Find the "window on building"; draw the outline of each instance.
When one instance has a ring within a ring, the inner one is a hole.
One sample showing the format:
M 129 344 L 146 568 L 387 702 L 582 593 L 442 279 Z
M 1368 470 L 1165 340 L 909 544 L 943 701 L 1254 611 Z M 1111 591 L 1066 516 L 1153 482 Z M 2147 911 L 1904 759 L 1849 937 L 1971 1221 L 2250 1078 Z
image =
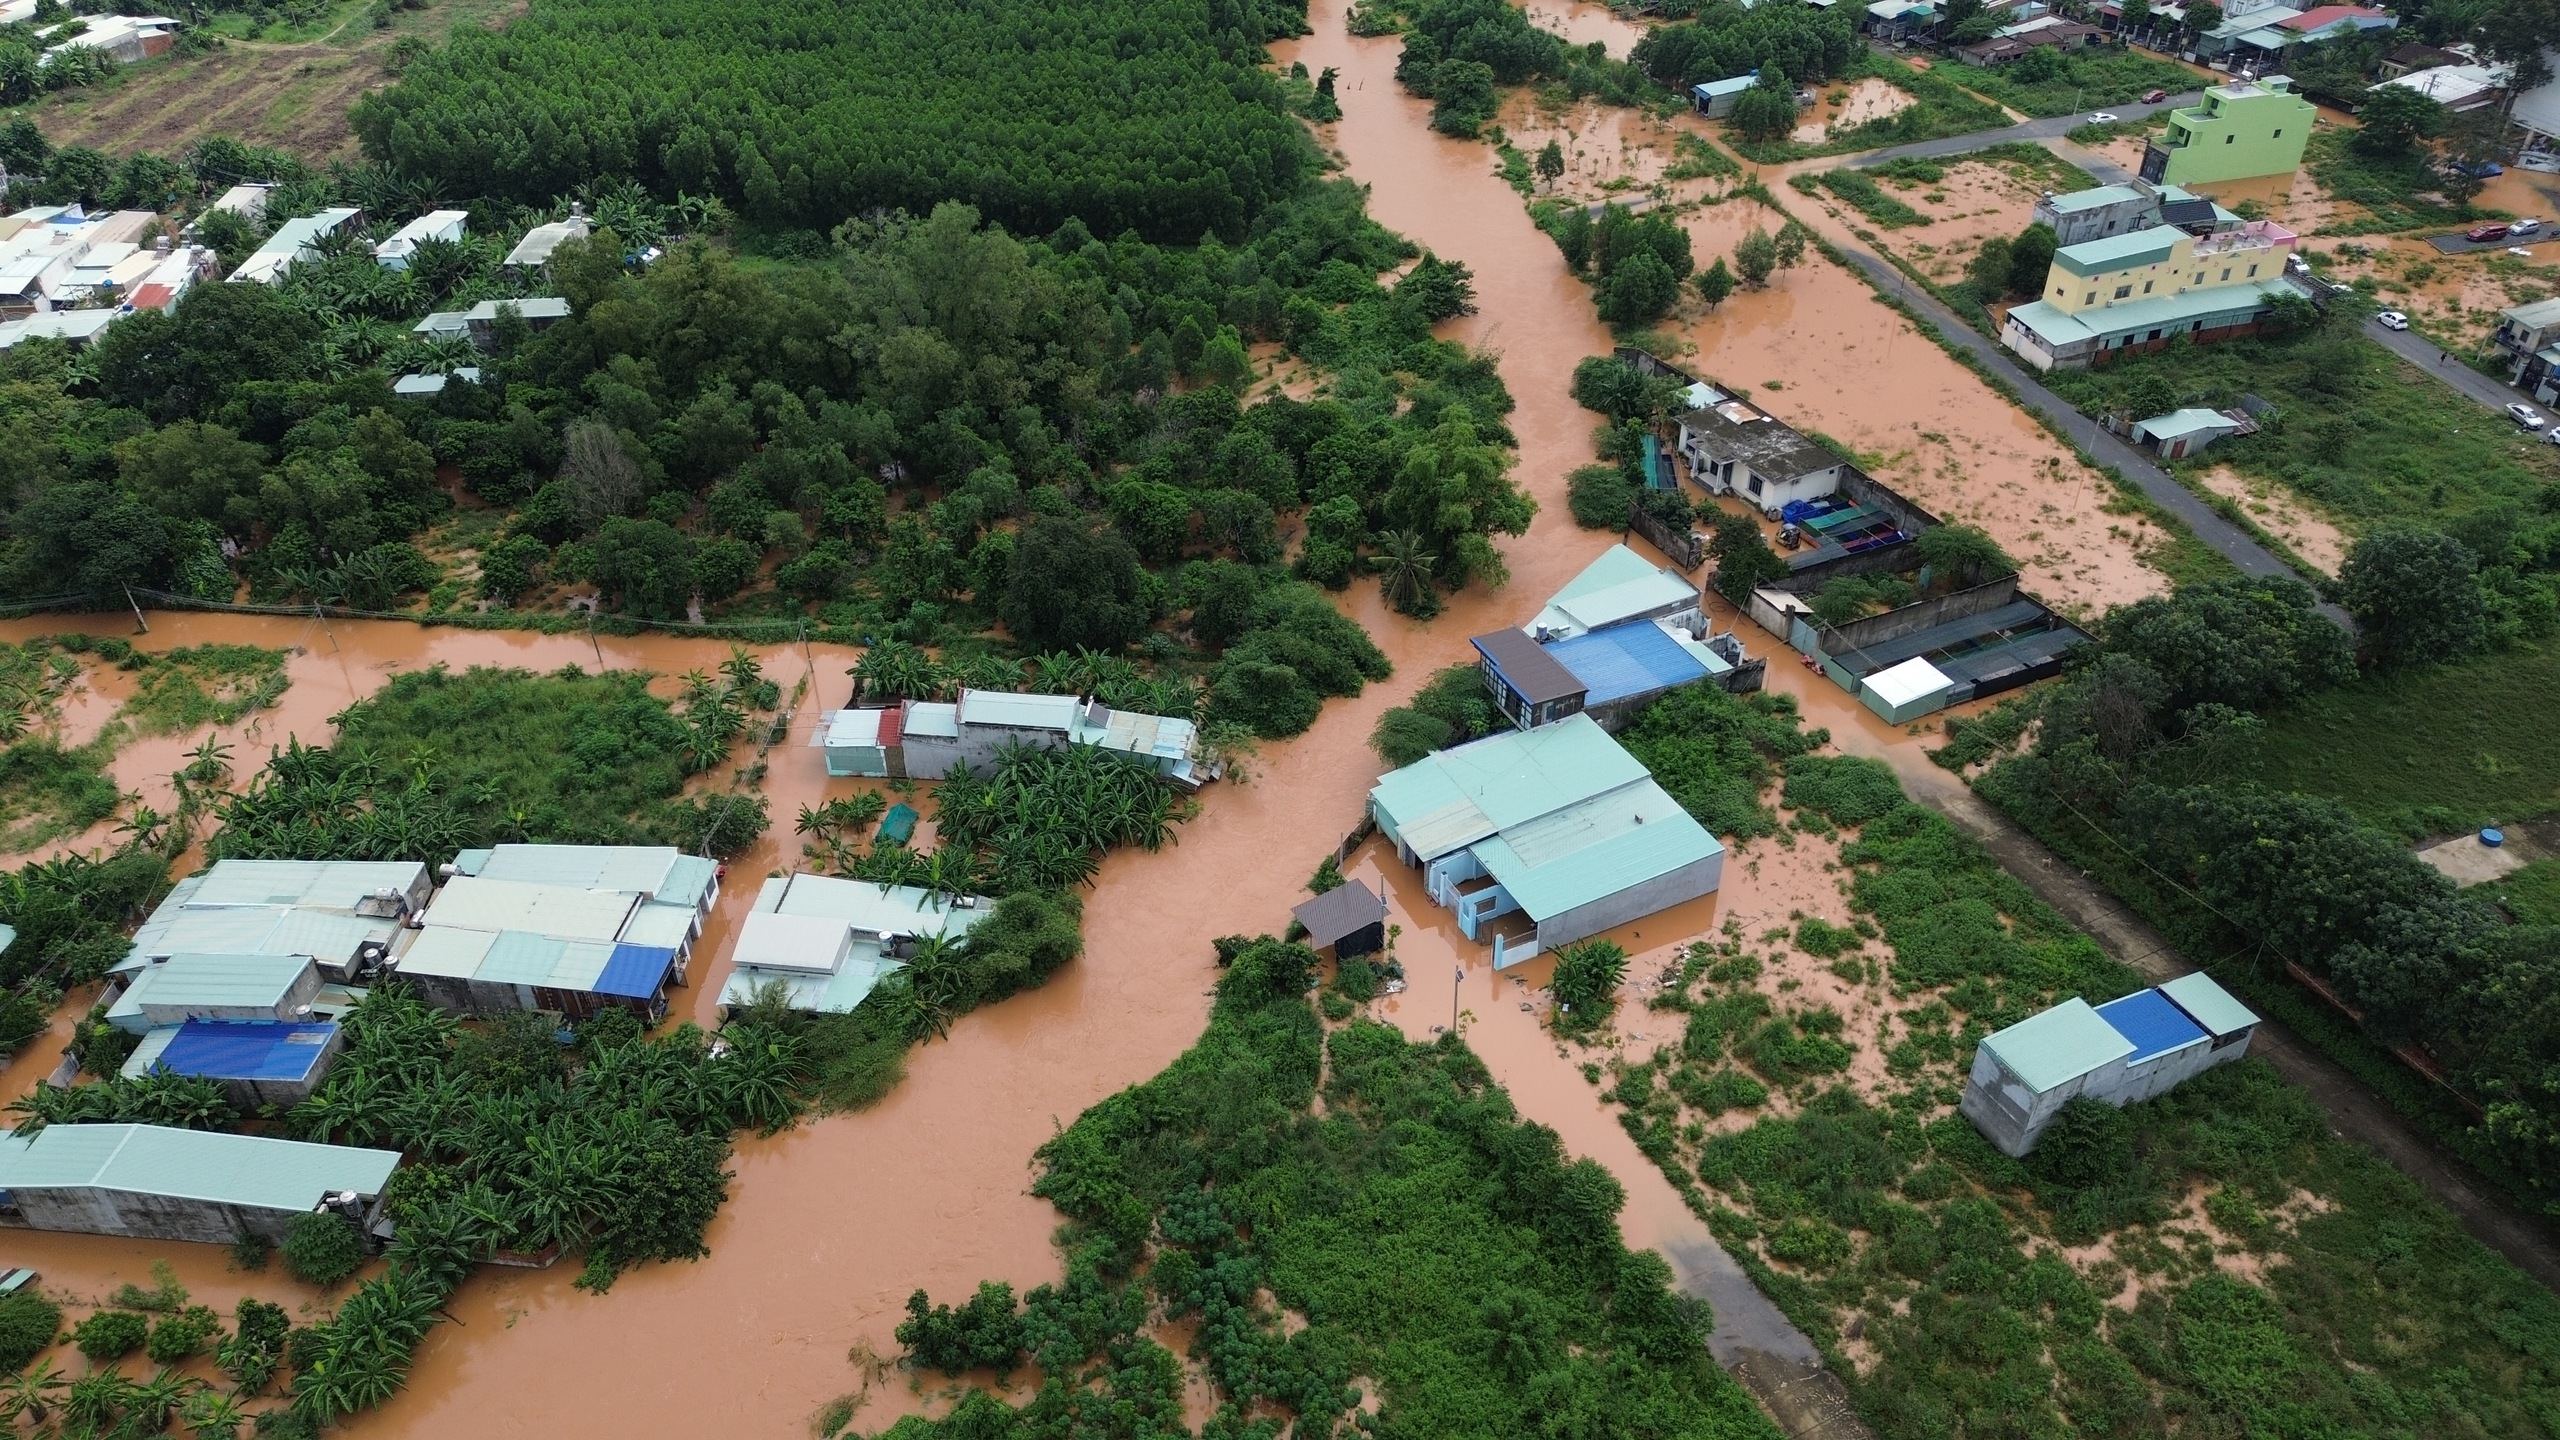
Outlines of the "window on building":
M 2220 273 L 2220 280 L 2227 282 L 2231 277 L 2231 269 L 2225 266 Z
M 2159 340 L 2162 336 L 2162 330 L 2155 328 L 2148 332 L 2148 339 L 2154 341 Z
M 2236 134 L 2226 135 L 2226 145 L 2232 144 L 2236 142 Z
M 2258 272 L 2260 267 L 2256 264 L 2252 264 L 2248 270 L 2248 277 L 2254 277 Z
M 2280 139 L 2283 133 L 2283 128 L 2278 128 L 2273 131 L 2273 138 Z
M 2097 295 L 2095 291 L 2091 291 L 2084 295 L 2084 304 L 2091 304 L 2095 302 Z
M 2153 282 L 2146 281 L 2143 286 L 2143 293 L 2148 294 L 2152 293 L 2153 287 Z
M 2123 299 L 2130 295 L 2132 286 L 2128 285 L 2119 286 L 2115 289 L 2113 299 Z

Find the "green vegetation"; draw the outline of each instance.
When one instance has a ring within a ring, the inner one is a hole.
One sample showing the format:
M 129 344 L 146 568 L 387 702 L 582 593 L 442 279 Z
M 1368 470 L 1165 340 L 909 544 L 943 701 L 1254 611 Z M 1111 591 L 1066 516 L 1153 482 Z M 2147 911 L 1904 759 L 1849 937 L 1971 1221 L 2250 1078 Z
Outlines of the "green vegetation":
M 1842 72 L 1824 81 L 1850 82 L 1869 77 L 1881 79 L 1914 96 L 1917 102 L 1892 114 L 1830 133 L 1821 142 L 1800 142 L 1783 136 L 1759 142 L 1727 138 L 1743 157 L 1759 164 L 1774 164 L 1951 137 L 2009 124 L 2007 113 L 1966 89 L 1973 70 L 1947 65 L 1924 71 L 1874 51 L 1859 51 Z
M 285 1267 L 297 1280 L 326 1289 L 334 1286 L 360 1268 L 364 1259 L 363 1240 L 352 1221 L 335 1213 L 323 1211 L 296 1216 L 288 1226 L 280 1251 Z
M 50 738 L 34 737 L 0 750 L 0 851 L 27 852 L 66 836 L 77 835 L 114 813 L 123 796 L 104 769 L 112 747 L 97 744 L 66 750 Z
M 2033 117 L 2054 117 L 2133 101 L 2152 88 L 2161 88 L 2177 94 L 2199 86 L 2195 72 L 2182 65 L 2123 49 L 2070 50 L 2045 45 L 2031 50 L 2014 62 L 1990 67 L 1966 67 L 1960 72 L 1967 87 Z
M 1160 1076 L 1097 1105 L 1039 1152 L 1045 1172 L 1034 1188 L 1065 1213 L 1066 1280 L 1034 1289 L 1019 1314 L 1001 1285 L 954 1309 L 916 1298 L 902 1334 L 916 1363 L 1037 1364 L 1042 1388 L 1019 1408 L 973 1387 L 945 1419 L 907 1418 L 886 1432 L 900 1440 L 984 1434 L 1191 1433 L 1182 1423 L 1183 1365 L 1145 1333 L 1152 1318 L 1193 1319 L 1220 1411 L 1207 1433 L 1247 1434 L 1246 1411 L 1308 1434 L 1333 1433 L 1353 1411 L 1375 1407 L 1358 1428 L 1392 1434 L 1646 1433 L 1773 1438 L 1771 1424 L 1705 1354 L 1703 1306 L 1672 1294 L 1659 1256 L 1625 1250 L 1614 1223 L 1624 1192 L 1594 1161 L 1567 1162 L 1554 1132 L 1523 1122 L 1476 1058 L 1453 1037 L 1418 1047 L 1388 1027 L 1356 1019 L 1328 1034 L 1306 1000 L 1314 954 L 1267 938 L 1221 947 L 1229 962 L 1206 1034 Z
M 2449 519 L 2508 505 L 2536 508 L 2560 474 L 2560 456 L 2504 424 L 2465 408 L 2443 387 L 2342 324 L 2336 322 L 2277 337 L 2258 337 L 2129 356 L 2102 369 L 2055 371 L 2046 383 L 2091 415 L 2138 409 L 2145 416 L 2181 405 L 2227 407 L 2249 392 L 2275 405 L 2278 421 L 2252 436 L 2227 438 L 2211 449 L 2207 462 L 2280 481 L 2360 532 L 2394 523 L 2439 526 Z
M 2373 675 L 2304 697 L 2267 714 L 2262 735 L 2235 774 L 2272 789 L 2331 797 L 2368 823 L 2411 838 L 2521 821 L 2560 810 L 2560 740 L 2534 715 L 2560 684 L 2560 651 L 2546 645 L 2403 673 Z
M 1929 217 L 1888 193 L 1866 173 L 1845 168 L 1836 168 L 1792 177 L 1789 184 L 1810 197 L 1819 189 L 1826 189 L 1886 230 L 1929 224 Z
M 666 703 L 646 693 L 647 676 L 625 671 L 591 676 L 572 668 L 550 675 L 476 667 L 458 676 L 439 667 L 401 675 L 340 716 L 337 743 L 322 749 L 291 740 L 244 789 L 220 802 L 221 828 L 208 847 L 217 858 L 420 858 L 441 862 L 463 847 L 518 840 L 578 843 L 650 843 L 673 834 L 685 806 L 674 802 L 686 769 L 688 730 Z
M 1562 1035 L 1588 1035 L 1604 1029 L 1616 1011 L 1618 987 L 1627 979 L 1629 957 L 1623 948 L 1603 938 L 1562 946 L 1556 952 L 1550 988 L 1557 1003 L 1550 1024 Z
M 1782 799 L 1801 831 L 1841 831 L 1852 924 L 1804 921 L 1760 938 L 1835 957 L 1831 969 L 1885 1010 L 1872 1034 L 1850 1034 L 1835 1011 L 1793 1002 L 1738 932 L 1691 947 L 1653 1008 L 1687 1013 L 1679 1041 L 1612 1061 L 1605 1097 L 1625 1108 L 1621 1122 L 1765 1291 L 1830 1352 L 1864 1419 L 1887 1439 L 2018 1433 L 2385 1434 L 2449 1424 L 2471 1434 L 2534 1436 L 2559 1351 L 2560 1301 L 2465 1235 L 2451 1215 L 2371 1154 L 2336 1138 L 2310 1097 L 2255 1060 L 2209 1072 L 2157 1101 L 2120 1110 L 2075 1101 L 2024 1163 L 2000 1155 L 1952 1108 L 1979 1037 L 2073 993 L 2098 1001 L 2141 984 L 1941 818 L 1908 802 L 1879 761 L 1809 754 L 1788 761 Z M 1883 1050 L 1885 1078 L 1846 1086 L 1830 1079 L 1866 1044 Z M 1777 1092 L 1791 1103 L 1735 1129 L 1730 1112 L 1761 1108 Z M 2447 1391 L 2440 1377 L 2454 1372 L 2503 1378 Z M 1879 939 L 1888 957 L 1873 970 L 1860 957 Z M 2143 627 L 2159 637 L 2175 628 L 2155 613 Z
M 179 733 L 204 726 L 234 724 L 250 712 L 272 707 L 288 686 L 284 652 L 259 646 L 218 643 L 177 649 L 158 654 L 136 651 L 132 655 L 142 661 L 132 696 L 118 712 L 140 735 Z
M 938 850 L 920 855 L 898 845 L 879 844 L 849 867 L 850 875 L 887 884 L 920 885 L 945 894 L 1002 893 L 1077 885 L 1091 880 L 1107 850 L 1128 844 L 1152 851 L 1174 842 L 1173 828 L 1193 811 L 1144 761 L 1089 746 L 1046 748 L 1012 746 L 999 753 L 987 775 L 959 765 L 935 786 Z
M 2536 861 L 2494 883 L 2481 887 L 2474 892 L 2480 899 L 2499 906 L 2520 923 L 2541 926 L 2560 926 L 2560 860 L 2545 859 Z
M 1609 104 L 1632 105 L 1644 99 L 1643 75 L 1632 66 L 1608 60 L 1600 49 L 1575 46 L 1531 23 L 1524 11 L 1498 0 L 1401 0 L 1372 6 L 1364 12 L 1373 27 L 1393 17 L 1400 22 L 1406 39 L 1396 67 L 1396 79 L 1411 93 L 1434 100 L 1432 125 L 1443 133 L 1472 138 L 1493 118 L 1500 98 L 1496 88 L 1543 78 L 1574 98 L 1596 95 Z M 1511 182 L 1528 194 L 1524 156 Z
M 1827 740 L 1827 731 L 1802 732 L 1793 696 L 1764 691 L 1738 698 L 1712 685 L 1693 685 L 1667 693 L 1641 710 L 1618 739 L 1686 811 L 1718 838 L 1745 839 L 1776 834 L 1777 817 L 1759 798 L 1776 774 L 1777 763 L 1802 754 Z
M 1688 232 L 1675 217 L 1660 211 L 1635 212 L 1613 203 L 1604 206 L 1596 217 L 1582 206 L 1543 200 L 1531 206 L 1532 219 L 1555 240 L 1573 271 L 1591 281 L 1602 320 L 1622 326 L 1639 326 L 1663 315 L 1678 297 L 1680 284 L 1694 269 Z
M 2412 146 L 2381 152 L 2354 143 L 2355 132 L 2331 126 L 2316 126 L 2305 153 L 2304 167 L 2329 197 L 2360 207 L 2365 213 L 2336 221 L 2316 233 L 2361 235 L 2452 227 L 2474 221 L 2481 213 L 2465 201 L 2448 204 L 2447 183 L 2426 146 Z
M 744 8 L 704 3 L 643 9 L 619 0 L 577 0 L 492 32 L 465 28 L 356 108 L 352 119 L 371 160 L 458 192 L 535 205 L 597 180 L 634 179 L 662 198 L 717 195 L 759 225 L 824 232 L 855 212 L 902 207 L 920 213 L 953 196 L 986 196 L 994 219 L 1019 230 L 1046 231 L 1077 215 L 1098 233 L 1190 242 L 1209 232 L 1236 238 L 1312 169 L 1312 149 L 1284 110 L 1275 77 L 1253 65 L 1263 41 L 1304 30 L 1303 9 L 1279 0 L 1210 13 L 1164 0 L 1089 0 L 1037 15 L 906 5 L 849 10 L 784 0 Z
M 1369 743 L 1390 770 L 1410 765 L 1436 751 L 1484 737 L 1505 723 L 1476 664 L 1459 664 L 1436 671 L 1407 705 L 1390 708 L 1380 716 Z
M 102 1309 L 93 1313 L 73 1328 L 72 1339 L 82 1354 L 94 1364 L 104 1364 L 121 1358 L 141 1348 L 147 1338 L 148 1322 L 142 1315 L 123 1310 Z
M 61 1310 L 32 1285 L 0 1295 L 0 1370 L 15 1375 L 53 1344 L 61 1331 Z

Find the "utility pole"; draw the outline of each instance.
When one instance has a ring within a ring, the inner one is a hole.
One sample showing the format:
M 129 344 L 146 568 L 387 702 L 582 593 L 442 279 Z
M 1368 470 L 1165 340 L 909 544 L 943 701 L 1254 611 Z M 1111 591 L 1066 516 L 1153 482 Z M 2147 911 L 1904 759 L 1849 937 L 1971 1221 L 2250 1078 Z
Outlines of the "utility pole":
M 1452 1018 L 1449 1029 L 1454 1036 L 1458 1030 L 1460 994 L 1465 972 L 1462 965 L 1454 968 L 1452 1004 Z
M 123 586 L 124 592 L 137 621 L 137 634 L 149 634 L 147 622 L 132 594 L 129 586 Z M 0 195 L 5 195 L 5 168 L 0 166 Z

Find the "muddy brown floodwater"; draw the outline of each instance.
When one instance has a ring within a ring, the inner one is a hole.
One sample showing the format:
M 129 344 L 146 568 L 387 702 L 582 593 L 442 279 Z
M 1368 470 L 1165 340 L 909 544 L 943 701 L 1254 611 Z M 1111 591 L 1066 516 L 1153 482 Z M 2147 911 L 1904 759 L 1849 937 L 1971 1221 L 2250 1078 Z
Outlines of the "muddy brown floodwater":
M 1103 865 L 1089 902 L 1087 953 L 1042 989 L 969 1016 L 913 1055 L 907 1079 L 879 1107 L 739 1144 L 732 1196 L 709 1231 L 709 1259 L 637 1270 L 599 1298 L 572 1289 L 573 1270 L 479 1273 L 421 1349 L 406 1392 L 348 1427 L 359 1438 L 793 1434 L 826 1398 L 858 1387 L 848 1348 L 895 1354 L 891 1331 L 912 1289 L 951 1298 L 992 1277 L 1026 1288 L 1058 1277 L 1054 1209 L 1027 1194 L 1033 1150 L 1097 1099 L 1158 1072 L 1199 1034 L 1208 1011 L 1213 936 L 1278 928 L 1322 854 L 1355 822 L 1379 765 L 1364 742 L 1379 713 L 1465 653 L 1465 636 L 1517 620 L 1615 537 L 1575 529 L 1565 511 L 1561 476 L 1588 458 L 1591 419 L 1566 396 L 1573 364 L 1610 348 L 1587 295 L 1474 145 L 1439 137 L 1393 79 L 1397 41 L 1348 37 L 1342 0 L 1316 0 L 1311 37 L 1278 48 L 1280 60 L 1339 67 L 1345 117 L 1334 138 L 1381 222 L 1472 268 L 1484 311 L 1443 333 L 1496 352 L 1517 408 L 1521 479 L 1543 508 L 1529 536 L 1503 545 L 1515 577 L 1507 590 L 1464 594 L 1429 628 L 1385 612 L 1369 587 L 1344 601 L 1397 664 L 1394 680 L 1329 706 L 1308 736 L 1266 749 L 1249 784 L 1222 783 L 1167 851 L 1117 854 Z M 1412 894 L 1411 877 L 1364 853 L 1357 866 L 1394 892 L 1416 983 L 1392 1015 L 1417 1035 L 1442 1022 L 1457 968 L 1474 1038 L 1521 1105 L 1627 1183 L 1629 1239 L 1694 1249 L 1704 1233 L 1519 1005 L 1526 995 Z M 287 734 L 325 740 L 330 716 L 402 671 L 432 665 L 595 666 L 587 638 L 228 616 L 154 616 L 150 648 L 224 639 L 298 648 L 282 705 L 228 731 L 244 771 Z M 734 865 L 702 950 L 711 960 L 680 1008 L 707 1020 L 755 876 L 795 859 L 789 816 L 830 789 L 805 736 L 818 703 L 840 702 L 849 652 L 786 647 L 760 652 L 784 687 L 813 672 L 818 687 L 790 744 L 769 756 L 774 832 Z M 212 1247 L 136 1245 L 106 1238 L 20 1234 L 10 1255 L 75 1295 L 101 1294 L 166 1254 L 202 1300 L 295 1289 L 278 1275 L 244 1285 Z M 1764 845 L 1729 864 L 1724 894 L 1648 918 L 1616 938 L 1646 956 L 1707 932 L 1727 913 L 1757 924 L 1800 906 L 1836 914 L 1832 881 Z M 1804 694 L 1811 715 L 1869 754 L 1914 746 L 1826 684 L 1779 664 L 1772 683 Z M 671 676 L 718 662 L 726 645 L 684 639 L 606 639 L 603 661 Z M 163 775 L 193 735 L 127 750 L 117 778 L 136 789 Z M 924 1403 L 895 1380 L 875 1391 L 856 1422 L 868 1430 Z M 52 617 L 0 627 L 11 638 L 69 627 Z M 4 1075 L 19 1090 L 45 1062 L 32 1052 Z M 121 634 L 128 626 L 99 616 L 90 628 Z

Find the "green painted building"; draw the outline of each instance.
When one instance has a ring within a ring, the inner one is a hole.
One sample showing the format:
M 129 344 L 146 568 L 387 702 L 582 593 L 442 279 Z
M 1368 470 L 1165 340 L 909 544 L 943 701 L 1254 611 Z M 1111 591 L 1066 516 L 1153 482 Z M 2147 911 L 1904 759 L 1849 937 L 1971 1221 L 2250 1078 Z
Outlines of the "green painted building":
M 2292 92 L 2289 78 L 2281 75 L 2209 88 L 2201 105 L 2172 110 L 2165 134 L 2148 144 L 2140 172 L 2142 179 L 2157 185 L 2191 185 L 2291 174 L 2298 170 L 2317 110 L 2315 105 Z

